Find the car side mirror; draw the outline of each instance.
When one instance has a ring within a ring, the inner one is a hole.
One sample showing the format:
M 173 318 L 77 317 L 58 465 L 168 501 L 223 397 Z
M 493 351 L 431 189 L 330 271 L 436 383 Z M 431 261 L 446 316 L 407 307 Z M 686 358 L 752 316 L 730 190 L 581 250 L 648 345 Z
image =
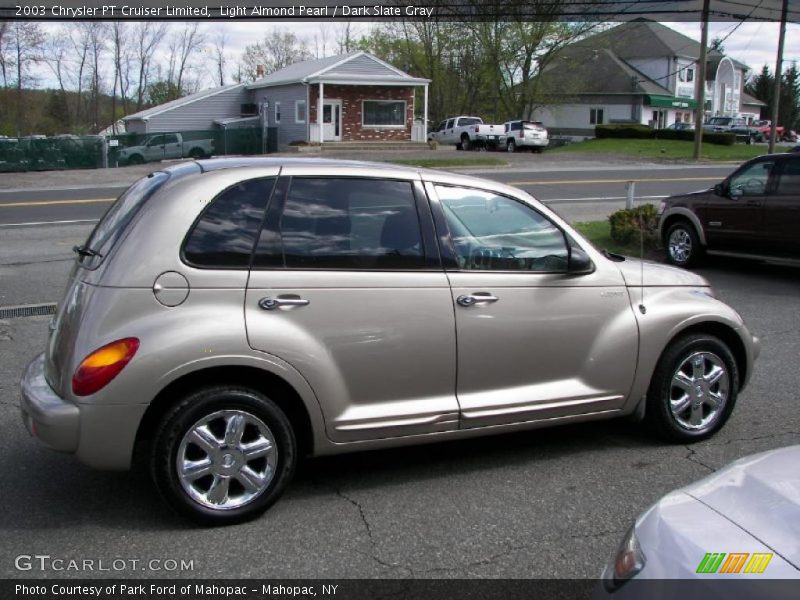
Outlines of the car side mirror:
M 715 195 L 720 196 L 725 196 L 725 187 L 723 183 L 718 183 L 713 187 L 713 191 Z
M 587 274 L 593 272 L 594 266 L 590 257 L 579 247 L 575 243 L 571 244 L 567 272 L 576 275 L 582 274 Z

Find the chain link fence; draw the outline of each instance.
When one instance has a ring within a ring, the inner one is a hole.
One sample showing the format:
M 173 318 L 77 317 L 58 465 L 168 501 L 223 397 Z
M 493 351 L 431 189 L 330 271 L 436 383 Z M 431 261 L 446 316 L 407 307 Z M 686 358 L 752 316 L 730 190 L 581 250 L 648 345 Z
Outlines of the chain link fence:
M 111 168 L 133 164 L 139 164 L 186 158 L 203 158 L 211 156 L 240 155 L 260 155 L 277 151 L 277 128 L 267 128 L 265 140 L 262 127 L 229 127 L 210 130 L 171 132 L 143 134 L 129 133 L 105 137 L 65 135 L 51 137 L 35 136 L 17 138 L 0 137 L 0 172 L 39 171 L 51 170 Z

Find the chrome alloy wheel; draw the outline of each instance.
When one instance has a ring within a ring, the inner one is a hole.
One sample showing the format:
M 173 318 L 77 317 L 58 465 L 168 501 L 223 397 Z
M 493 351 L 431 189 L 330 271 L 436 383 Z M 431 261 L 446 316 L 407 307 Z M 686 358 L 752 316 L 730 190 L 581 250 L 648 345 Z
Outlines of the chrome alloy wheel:
M 670 388 L 670 408 L 672 416 L 681 427 L 693 431 L 700 431 L 711 428 L 723 412 L 729 396 L 730 375 L 724 361 L 712 352 L 703 351 L 691 354 L 683 360 L 672 377 Z
M 250 503 L 267 489 L 275 474 L 278 458 L 277 444 L 271 431 L 261 419 L 244 410 L 222 410 L 206 416 L 190 427 L 184 436 L 179 447 L 176 460 L 177 473 L 182 487 L 191 498 L 204 507 L 220 510 L 235 509 Z
M 686 263 L 690 258 L 692 251 L 692 240 L 689 232 L 682 228 L 677 228 L 670 234 L 668 242 L 668 250 L 673 261 L 677 263 Z

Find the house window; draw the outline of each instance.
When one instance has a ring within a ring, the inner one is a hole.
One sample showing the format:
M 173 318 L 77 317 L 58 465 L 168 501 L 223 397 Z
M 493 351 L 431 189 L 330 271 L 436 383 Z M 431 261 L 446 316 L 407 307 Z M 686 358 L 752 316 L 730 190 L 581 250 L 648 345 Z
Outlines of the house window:
M 385 100 L 364 100 L 362 103 L 362 126 L 369 127 L 404 127 L 406 119 L 406 101 Z
M 275 116 L 275 124 L 280 124 L 281 120 L 281 103 L 279 102 L 275 102 L 274 110 Z
M 306 123 L 306 100 L 299 100 L 295 102 L 295 123 Z
M 679 81 L 684 82 L 690 83 L 694 81 L 694 68 L 690 67 L 679 70 Z
M 593 125 L 603 124 L 604 116 L 604 110 L 601 108 L 591 108 L 590 111 L 590 124 Z

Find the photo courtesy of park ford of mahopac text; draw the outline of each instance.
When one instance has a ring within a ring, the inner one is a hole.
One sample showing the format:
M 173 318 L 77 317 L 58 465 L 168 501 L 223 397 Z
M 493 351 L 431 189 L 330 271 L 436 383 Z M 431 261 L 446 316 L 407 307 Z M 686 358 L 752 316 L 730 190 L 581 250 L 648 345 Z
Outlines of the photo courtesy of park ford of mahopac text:
M 800 598 L 800 310 L 800 66 L 800 0 L 304 0 L 0 0 L 0 600 L 573 600 L 787 600 Z

